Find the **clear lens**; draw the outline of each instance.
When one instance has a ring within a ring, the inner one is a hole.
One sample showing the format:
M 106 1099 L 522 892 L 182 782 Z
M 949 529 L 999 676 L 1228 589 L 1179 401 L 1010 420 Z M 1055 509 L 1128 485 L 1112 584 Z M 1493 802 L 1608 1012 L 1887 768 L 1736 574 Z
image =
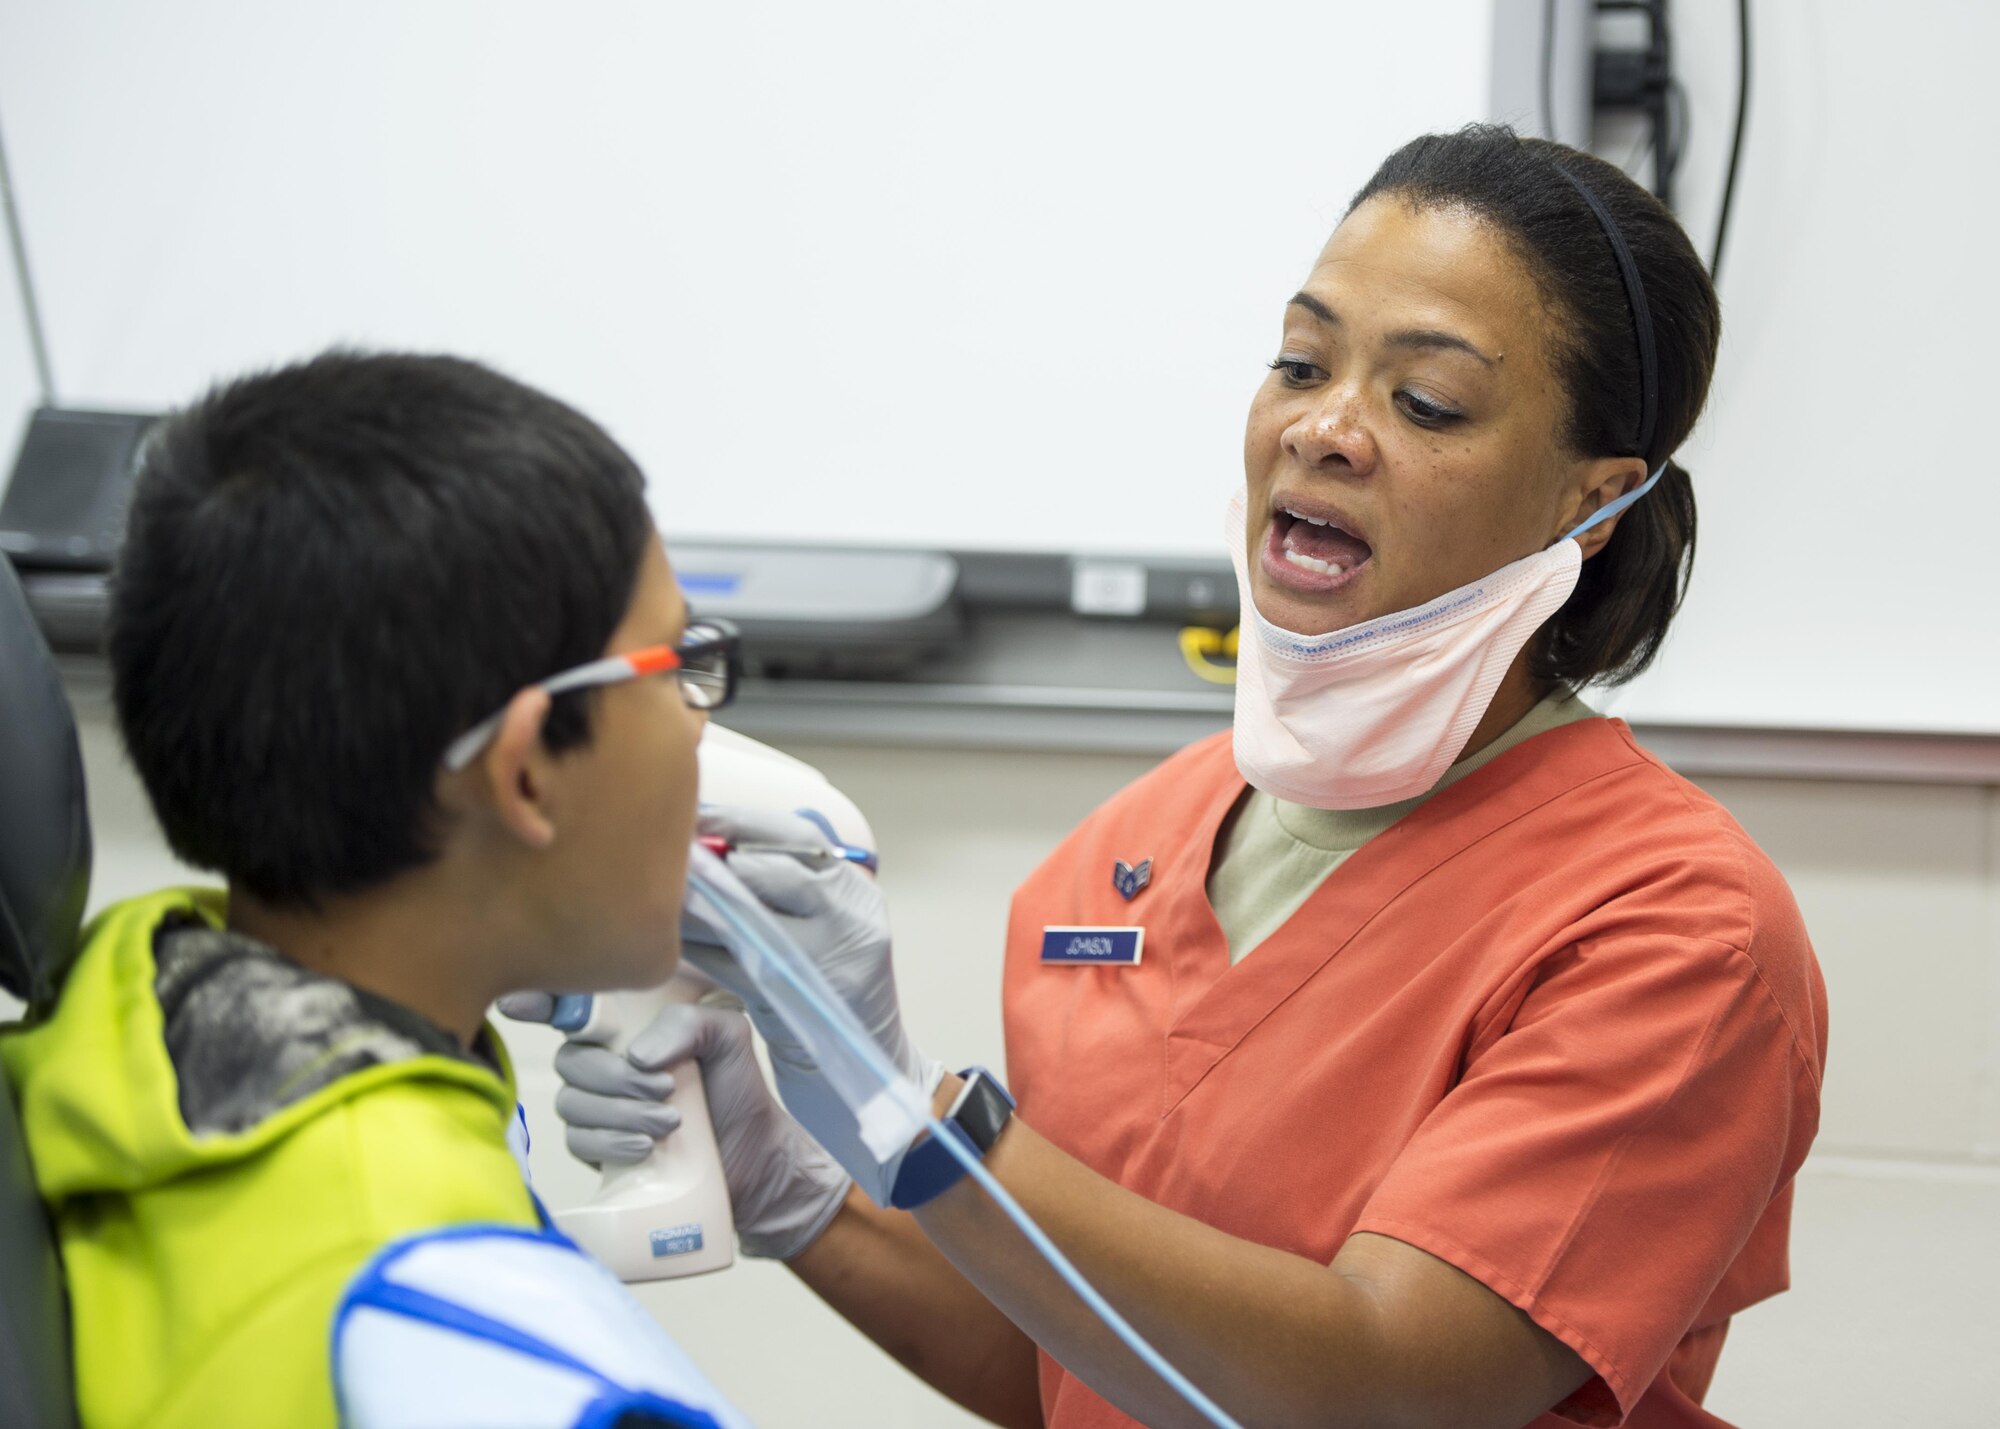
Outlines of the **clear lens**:
M 726 669 L 706 668 L 707 656 L 684 665 L 678 673 L 683 695 L 688 704 L 698 709 L 712 709 L 722 706 L 729 692 L 729 684 Z
M 684 700 L 692 707 L 705 710 L 720 708 L 732 698 L 734 682 L 734 630 L 698 622 L 689 627 L 681 647 L 682 664 L 677 672 Z

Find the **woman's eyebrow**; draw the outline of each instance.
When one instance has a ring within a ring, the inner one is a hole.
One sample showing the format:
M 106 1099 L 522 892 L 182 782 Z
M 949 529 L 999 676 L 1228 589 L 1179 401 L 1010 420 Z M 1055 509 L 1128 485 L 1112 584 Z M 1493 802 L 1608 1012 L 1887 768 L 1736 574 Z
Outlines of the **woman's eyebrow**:
M 1294 294 L 1288 302 L 1288 306 L 1297 306 L 1311 314 L 1324 324 L 1337 327 L 1341 325 L 1341 318 L 1322 302 L 1303 291 Z
M 1490 368 L 1495 365 L 1495 359 L 1484 353 L 1468 341 L 1452 333 L 1435 329 L 1419 329 L 1392 332 L 1383 339 L 1388 346 L 1405 349 L 1424 350 L 1448 350 L 1466 353 Z
M 1387 346 L 1411 350 L 1448 350 L 1466 353 L 1491 368 L 1497 360 L 1486 354 L 1464 338 L 1439 329 L 1413 329 L 1392 332 L 1383 339 Z M 1336 328 L 1343 325 L 1340 316 L 1318 299 L 1302 291 L 1289 300 L 1288 306 L 1296 306 L 1311 314 L 1322 323 Z

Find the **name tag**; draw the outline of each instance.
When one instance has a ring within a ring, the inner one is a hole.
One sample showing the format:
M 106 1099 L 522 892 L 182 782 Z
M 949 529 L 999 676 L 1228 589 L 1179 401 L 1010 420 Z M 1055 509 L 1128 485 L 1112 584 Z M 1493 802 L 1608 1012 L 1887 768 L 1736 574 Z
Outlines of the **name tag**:
M 1136 966 L 1141 962 L 1144 927 L 1074 927 L 1052 926 L 1044 928 L 1041 955 L 1043 964 L 1114 966 Z

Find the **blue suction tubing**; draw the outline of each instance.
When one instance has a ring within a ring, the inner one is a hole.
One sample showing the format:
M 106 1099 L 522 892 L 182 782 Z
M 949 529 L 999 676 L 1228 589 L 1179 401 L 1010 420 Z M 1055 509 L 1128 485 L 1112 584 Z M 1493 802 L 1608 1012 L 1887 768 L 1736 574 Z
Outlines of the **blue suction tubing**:
M 936 1115 L 925 1115 L 926 1126 L 1017 1227 L 1033 1247 L 1080 1299 L 1143 1363 L 1217 1429 L 1241 1429 L 1240 1425 L 1172 1365 L 1111 1306 L 974 1154 Z M 789 958 L 771 946 L 783 934 L 774 926 L 758 929 L 731 899 L 720 896 L 700 872 L 698 861 L 690 866 L 690 878 L 729 925 L 731 933 L 757 944 L 767 954 L 767 961 L 824 1020 L 862 1063 L 882 1078 L 885 1088 L 905 1079 L 861 1028 L 843 1002 L 829 1001 L 830 988 L 815 987 L 791 965 L 793 956 L 804 962 L 804 954 L 792 946 Z

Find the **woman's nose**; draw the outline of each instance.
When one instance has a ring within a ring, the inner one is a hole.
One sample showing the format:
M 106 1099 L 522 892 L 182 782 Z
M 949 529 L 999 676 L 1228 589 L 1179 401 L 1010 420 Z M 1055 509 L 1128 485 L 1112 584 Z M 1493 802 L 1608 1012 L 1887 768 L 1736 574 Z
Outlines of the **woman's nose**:
M 1289 452 L 1306 467 L 1342 466 L 1357 475 L 1367 475 L 1374 468 L 1377 453 L 1373 438 L 1354 394 L 1335 389 L 1303 411 L 1285 431 L 1284 442 Z

